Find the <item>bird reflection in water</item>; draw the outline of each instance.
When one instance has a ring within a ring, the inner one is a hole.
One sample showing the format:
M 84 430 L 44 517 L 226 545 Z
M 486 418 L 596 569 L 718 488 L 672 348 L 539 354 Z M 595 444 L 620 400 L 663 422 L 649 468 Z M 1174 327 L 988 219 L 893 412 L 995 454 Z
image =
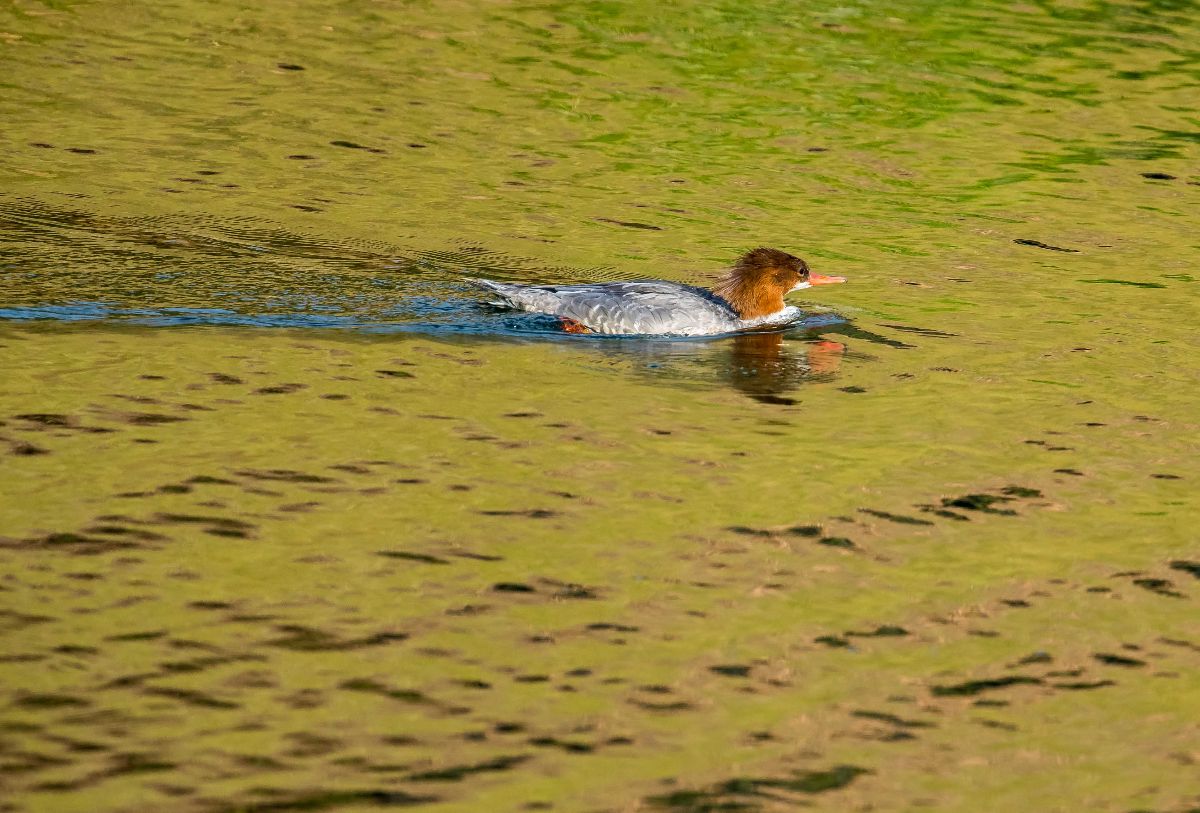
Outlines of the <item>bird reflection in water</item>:
M 730 343 L 730 362 L 726 368 L 729 382 L 733 387 L 754 399 L 764 403 L 788 405 L 797 402 L 784 394 L 797 388 L 802 382 L 831 377 L 839 368 L 846 348 L 844 344 L 828 340 L 820 340 L 813 342 L 785 342 L 785 334 L 781 332 L 742 333 L 733 337 Z

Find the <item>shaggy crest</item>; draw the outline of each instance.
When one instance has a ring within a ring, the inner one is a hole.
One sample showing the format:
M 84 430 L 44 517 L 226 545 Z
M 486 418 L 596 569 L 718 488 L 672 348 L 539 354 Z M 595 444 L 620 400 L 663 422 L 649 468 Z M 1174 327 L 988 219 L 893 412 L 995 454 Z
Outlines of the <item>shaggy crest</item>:
M 743 255 L 724 276 L 718 279 L 712 287 L 713 292 L 725 300 L 741 319 L 752 319 L 778 312 L 784 307 L 784 295 L 809 277 L 809 268 L 803 260 L 779 250 L 770 248 L 756 248 Z

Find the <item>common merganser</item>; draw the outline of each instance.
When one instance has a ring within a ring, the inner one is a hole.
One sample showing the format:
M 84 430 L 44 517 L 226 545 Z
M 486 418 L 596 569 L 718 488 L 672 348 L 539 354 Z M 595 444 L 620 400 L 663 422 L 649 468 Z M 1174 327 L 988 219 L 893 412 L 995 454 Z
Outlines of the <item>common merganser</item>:
M 500 305 L 531 312 L 558 316 L 565 332 L 578 333 L 698 336 L 786 326 L 804 315 L 798 307 L 784 305 L 784 294 L 818 285 L 846 282 L 843 277 L 814 274 L 802 259 L 773 248 L 757 248 L 746 253 L 710 289 L 658 280 L 567 285 L 521 285 L 474 278 L 466 280 L 500 297 Z

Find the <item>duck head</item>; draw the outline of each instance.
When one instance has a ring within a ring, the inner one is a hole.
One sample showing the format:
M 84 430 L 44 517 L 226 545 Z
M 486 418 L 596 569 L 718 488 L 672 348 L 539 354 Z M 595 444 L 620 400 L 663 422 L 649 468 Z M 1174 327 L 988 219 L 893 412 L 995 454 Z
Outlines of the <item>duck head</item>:
M 776 313 L 784 308 L 784 294 L 818 285 L 844 282 L 846 278 L 812 273 L 804 260 L 774 248 L 757 248 L 742 255 L 729 271 L 713 285 L 712 291 L 725 300 L 741 319 L 753 319 Z

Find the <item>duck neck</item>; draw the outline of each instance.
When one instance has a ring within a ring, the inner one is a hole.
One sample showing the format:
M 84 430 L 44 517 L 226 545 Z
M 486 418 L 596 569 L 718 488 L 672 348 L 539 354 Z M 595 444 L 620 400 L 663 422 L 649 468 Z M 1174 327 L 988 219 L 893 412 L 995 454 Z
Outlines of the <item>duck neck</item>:
M 737 316 L 743 320 L 758 319 L 778 312 L 785 307 L 783 295 L 777 288 L 760 286 L 749 286 L 730 280 L 723 280 L 713 287 L 713 292 L 725 300 Z

